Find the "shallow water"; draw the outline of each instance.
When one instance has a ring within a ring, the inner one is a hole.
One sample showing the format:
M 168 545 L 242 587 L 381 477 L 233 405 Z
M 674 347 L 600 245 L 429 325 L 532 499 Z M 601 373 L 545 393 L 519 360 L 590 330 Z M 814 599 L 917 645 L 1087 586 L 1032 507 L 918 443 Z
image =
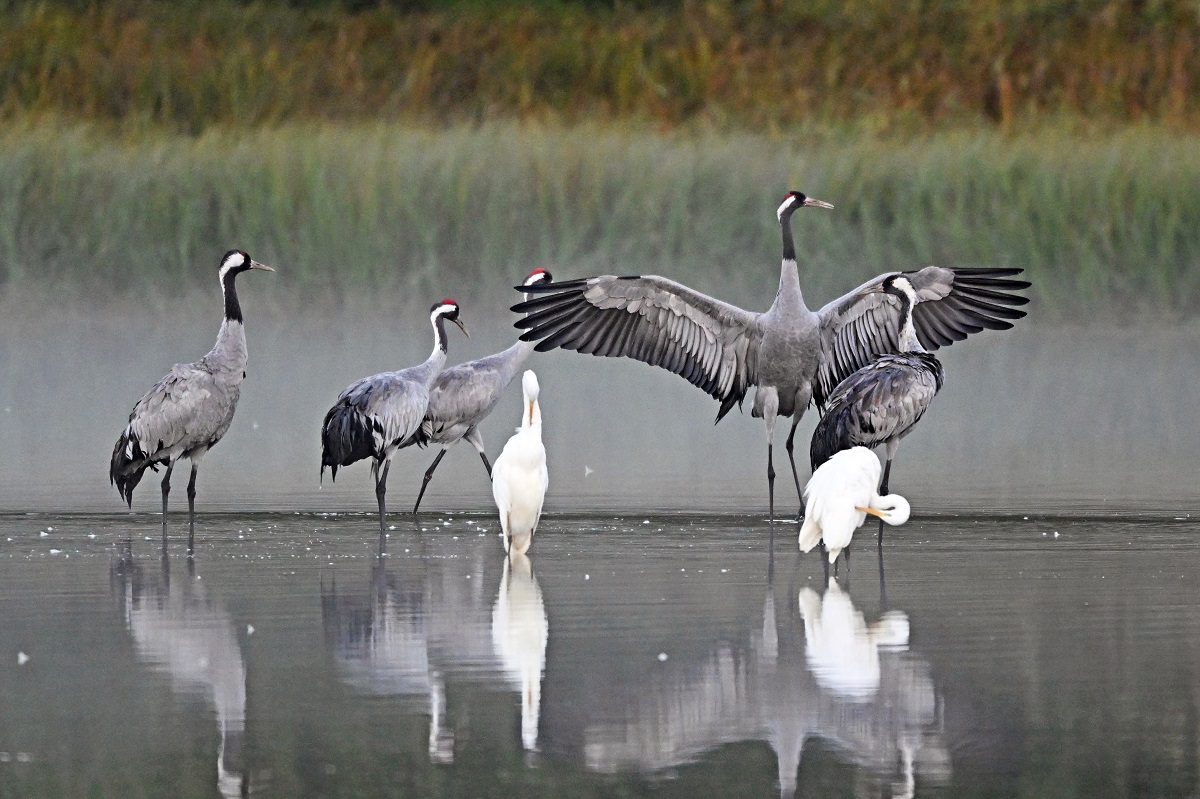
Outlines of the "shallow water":
M 160 554 L 158 516 L 36 513 L 0 517 L 0 796 L 608 796 L 1195 796 L 1200 788 L 1200 530 L 1192 518 L 1163 515 L 1088 517 L 924 515 L 889 533 L 881 566 L 869 536 L 861 533 L 847 573 L 827 586 L 817 557 L 798 555 L 793 524 L 770 527 L 755 515 L 551 514 L 526 561 L 507 570 L 490 514 L 396 516 L 381 558 L 372 514 L 200 514 L 195 561 L 183 557 L 183 517 L 174 515 L 166 559 Z

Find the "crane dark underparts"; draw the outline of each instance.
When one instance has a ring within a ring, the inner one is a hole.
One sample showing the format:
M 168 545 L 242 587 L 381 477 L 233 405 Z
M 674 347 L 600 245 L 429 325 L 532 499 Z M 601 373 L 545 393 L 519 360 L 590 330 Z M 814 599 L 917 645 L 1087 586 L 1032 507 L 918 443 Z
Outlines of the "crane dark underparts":
M 837 385 L 849 375 L 883 355 L 900 351 L 901 308 L 895 297 L 878 289 L 890 275 L 903 274 L 914 288 L 913 324 L 917 338 L 929 352 L 986 329 L 1005 330 L 1025 314 L 1026 297 L 1017 293 L 1031 284 L 1014 278 L 1023 271 L 1017 268 L 947 268 L 931 266 L 916 271 L 882 274 L 815 311 L 806 306 L 801 289 L 790 217 L 799 208 L 833 208 L 829 204 L 790 190 L 776 212 L 782 231 L 783 255 L 778 292 L 770 308 L 760 313 L 749 312 L 661 276 L 596 276 L 517 289 L 538 295 L 512 307 L 526 316 L 515 323 L 525 341 L 537 341 L 537 352 L 560 348 L 606 357 L 628 357 L 675 372 L 719 401 L 718 422 L 755 387 L 752 416 L 763 418 L 767 436 L 767 469 L 770 519 L 774 519 L 773 437 L 778 417 L 793 418 L 786 445 L 798 499 L 803 502 L 793 453 L 796 426 L 810 402 L 822 411 Z
M 357 381 L 344 390 L 324 418 L 321 433 L 322 448 L 321 475 L 328 465 L 335 480 L 338 469 L 365 458 L 371 458 L 379 515 L 381 539 L 385 534 L 386 505 L 385 500 L 387 474 L 394 454 L 419 428 L 427 412 L 431 387 L 446 362 L 448 346 L 444 323 L 450 320 L 467 335 L 467 329 L 459 317 L 459 307 L 452 299 L 445 299 L 430 308 L 430 319 L 434 335 L 434 345 L 429 357 L 419 365 L 396 371 L 376 374 Z
M 199 361 L 187 364 L 177 364 L 136 403 L 114 447 L 110 463 L 110 479 L 130 508 L 134 491 L 147 469 L 157 471 L 159 464 L 167 467 L 161 483 L 162 501 L 162 531 L 164 552 L 167 538 L 167 511 L 172 471 L 180 457 L 191 460 L 191 473 L 187 489 L 189 512 L 188 555 L 194 552 L 196 478 L 201 459 L 227 432 L 234 416 L 247 363 L 247 350 L 243 317 L 235 286 L 236 276 L 250 270 L 275 271 L 270 267 L 255 261 L 243 250 L 231 250 L 222 257 L 219 274 L 223 294 L 224 316 L 213 348 Z

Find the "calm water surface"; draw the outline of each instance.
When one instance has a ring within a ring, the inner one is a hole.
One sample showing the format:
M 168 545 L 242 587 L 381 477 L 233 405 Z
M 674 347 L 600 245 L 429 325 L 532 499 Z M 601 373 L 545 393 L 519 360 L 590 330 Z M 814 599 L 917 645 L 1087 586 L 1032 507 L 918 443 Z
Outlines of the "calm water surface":
M 195 561 L 184 558 L 179 524 L 163 558 L 156 514 L 7 514 L 0 524 L 0 797 L 278 796 L 282 797 L 533 796 L 1196 796 L 1200 788 L 1200 529 L 1187 514 L 1085 517 L 927 515 L 889 532 L 882 566 L 867 536 L 860 538 L 848 573 L 827 584 L 817 557 L 797 554 L 795 525 L 776 525 L 774 539 L 762 518 L 732 515 L 551 515 L 527 559 L 506 567 L 490 514 L 399 516 L 381 555 L 371 514 L 202 514 Z

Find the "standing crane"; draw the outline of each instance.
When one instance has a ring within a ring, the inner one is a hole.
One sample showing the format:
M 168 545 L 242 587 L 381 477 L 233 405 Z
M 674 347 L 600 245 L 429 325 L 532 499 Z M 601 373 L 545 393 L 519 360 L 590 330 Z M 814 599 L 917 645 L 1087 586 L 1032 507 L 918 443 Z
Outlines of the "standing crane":
M 828 563 L 836 565 L 837 556 L 844 551 L 848 571 L 849 567 L 849 547 L 854 531 L 863 524 L 868 513 L 891 525 L 902 525 L 910 516 L 910 504 L 900 495 L 880 495 L 878 488 L 881 467 L 877 456 L 867 448 L 857 446 L 836 453 L 815 470 L 805 488 L 805 515 L 798 538 L 800 551 L 807 553 L 822 541 L 828 556 Z
M 493 469 L 493 496 L 499 512 L 505 551 L 511 555 L 523 555 L 529 548 L 540 519 L 548 480 L 545 449 L 541 439 L 542 421 L 539 402 L 539 386 L 536 374 L 531 370 L 525 370 L 522 381 L 523 397 L 522 425 L 505 445 Z
M 460 440 L 466 440 L 476 449 L 491 479 L 492 466 L 486 454 L 479 426 L 495 408 L 507 387 L 519 372 L 534 348 L 533 342 L 518 341 L 504 351 L 443 370 L 437 377 L 430 391 L 428 408 L 420 428 L 401 446 L 439 444 L 441 449 L 425 473 L 413 511 L 417 513 L 425 490 L 437 467 L 449 448 Z M 552 275 L 544 269 L 538 268 L 531 271 L 524 281 L 523 286 L 552 282 Z
M 811 468 L 815 471 L 835 453 L 857 446 L 872 448 L 882 445 L 886 448 L 886 460 L 879 489 L 880 494 L 887 494 L 892 461 L 901 439 L 908 434 L 924 414 L 944 381 L 944 370 L 939 360 L 921 345 L 913 326 L 913 309 L 917 302 L 917 292 L 906 275 L 889 275 L 878 287 L 878 291 L 898 299 L 901 317 L 898 353 L 884 355 L 851 374 L 837 385 L 827 401 L 824 414 L 815 428 L 810 448 Z M 878 545 L 883 542 L 883 522 L 879 522 Z
M 213 348 L 199 361 L 188 364 L 177 364 L 134 405 L 127 424 L 115 444 L 110 463 L 110 483 L 115 484 L 122 498 L 131 507 L 133 492 L 147 468 L 156 471 L 159 464 L 166 464 L 166 472 L 161 482 L 163 548 L 166 544 L 168 498 L 172 472 L 177 459 L 188 458 L 191 462 L 191 472 L 187 490 L 189 513 L 188 555 L 194 552 L 194 505 L 198 467 L 202 458 L 226 433 L 233 419 L 247 362 L 247 349 L 243 318 L 235 287 L 236 275 L 249 270 L 274 271 L 272 267 L 256 262 L 243 250 L 230 250 L 221 259 L 219 273 L 224 305 L 224 317 Z
M 767 433 L 769 508 L 774 519 L 773 435 L 777 417 L 793 417 L 786 447 L 798 497 L 801 492 L 793 454 L 793 440 L 799 419 L 811 401 L 821 410 L 839 381 L 881 355 L 897 351 L 900 316 L 894 301 L 876 287 L 891 274 L 905 274 L 918 295 L 913 315 L 917 336 L 929 351 L 987 329 L 1005 330 L 1026 313 L 1014 307 L 1029 301 L 1017 292 L 1031 284 L 1011 278 L 1023 270 L 1015 268 L 946 268 L 930 266 L 918 271 L 882 274 L 815 312 L 806 307 L 800 285 L 790 217 L 800 207 L 832 208 L 829 204 L 790 190 L 776 212 L 782 230 L 783 254 L 778 293 L 768 311 L 752 313 L 660 276 L 597 276 L 519 289 L 545 295 L 516 304 L 512 310 L 529 314 L 514 324 L 525 331 L 522 340 L 540 340 L 535 349 L 542 352 L 559 347 L 606 357 L 630 357 L 676 373 L 721 402 L 716 422 L 742 401 L 750 385 L 757 386 L 751 416 L 764 418 Z
M 452 299 L 445 299 L 430 308 L 430 320 L 434 334 L 434 344 L 431 354 L 422 364 L 397 371 L 381 373 L 358 380 L 343 391 L 325 416 L 322 426 L 322 478 L 326 466 L 330 467 L 335 481 L 338 468 L 368 457 L 373 458 L 372 475 L 375 481 L 380 524 L 380 537 L 384 536 L 386 480 L 391 460 L 398 448 L 418 429 L 427 411 L 431 386 L 445 364 L 448 347 L 444 324 L 448 320 L 459 327 L 465 335 L 470 335 L 459 317 L 459 306 Z

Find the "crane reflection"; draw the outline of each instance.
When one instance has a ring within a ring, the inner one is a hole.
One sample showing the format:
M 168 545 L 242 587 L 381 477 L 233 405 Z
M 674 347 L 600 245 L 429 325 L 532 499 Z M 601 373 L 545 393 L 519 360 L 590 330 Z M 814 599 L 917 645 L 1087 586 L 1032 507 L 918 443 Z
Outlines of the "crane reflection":
M 624 722 L 592 724 L 586 731 L 585 756 L 589 768 L 608 773 L 631 769 L 648 773 L 665 771 L 698 759 L 715 747 L 746 740 L 764 740 L 777 755 L 780 796 L 795 796 L 805 746 L 818 740 L 841 760 L 859 767 L 867 795 L 913 796 L 918 779 L 928 786 L 945 784 L 949 777 L 949 755 L 943 739 L 940 701 L 926 661 L 908 651 L 908 618 L 900 611 L 889 611 L 871 625 L 835 579 L 822 592 L 781 590 L 770 579 L 763 603 L 761 628 L 752 633 L 744 651 L 726 642 L 716 646 L 702 663 L 683 666 L 650 695 L 644 695 L 626 710 Z
M 172 580 L 165 551 L 157 574 L 150 573 L 134 558 L 131 541 L 126 541 L 110 565 L 110 577 L 126 626 L 132 637 L 137 659 L 169 677 L 173 693 L 202 696 L 214 707 L 220 739 L 217 756 L 217 789 L 223 797 L 245 797 L 250 793 L 249 775 L 244 758 L 244 740 L 246 725 L 246 669 L 233 620 L 216 597 L 211 596 L 195 573 L 195 563 L 189 559 L 187 578 Z
M 537 751 L 541 688 L 549 630 L 543 598 L 529 559 L 522 555 L 506 559 L 496 595 L 485 594 L 488 566 L 496 563 L 491 549 L 476 549 L 467 566 L 459 558 L 390 559 L 382 546 L 373 563 L 367 593 L 339 590 L 335 581 L 322 585 L 322 615 L 327 645 L 333 650 L 343 680 L 363 694 L 406 698 L 424 705 L 430 720 L 428 755 L 433 763 L 453 763 L 455 737 L 446 717 L 447 675 L 514 688 L 520 691 L 522 747 L 531 754 Z

